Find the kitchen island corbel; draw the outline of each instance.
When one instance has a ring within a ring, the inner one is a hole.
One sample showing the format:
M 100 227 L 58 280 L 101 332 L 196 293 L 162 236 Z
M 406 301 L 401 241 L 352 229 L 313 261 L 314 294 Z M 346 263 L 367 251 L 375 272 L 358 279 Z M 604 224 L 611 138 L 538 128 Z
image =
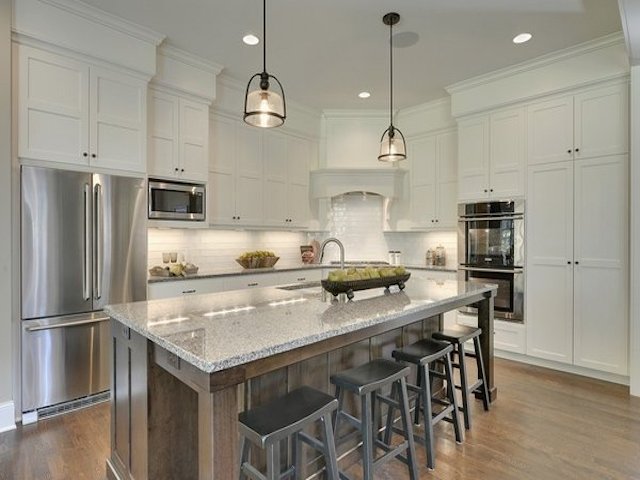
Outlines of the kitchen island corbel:
M 317 290 L 285 290 L 277 287 L 110 306 L 106 310 L 111 317 L 113 338 L 111 424 L 111 454 L 107 462 L 108 476 L 114 479 L 238 479 L 237 415 L 239 410 L 259 404 L 304 384 L 329 392 L 329 378 L 332 373 L 380 357 L 390 357 L 392 349 L 428 336 L 442 326 L 442 313 L 471 304 L 478 308 L 478 323 L 484 332 L 493 332 L 493 303 L 496 287 L 449 281 L 411 280 L 404 291 L 385 292 L 378 290 L 359 292 L 354 301 L 345 302 L 324 300 Z M 481 343 L 492 401 L 496 395 L 493 373 L 493 335 L 482 334 Z M 311 457 L 307 463 L 314 468 Z

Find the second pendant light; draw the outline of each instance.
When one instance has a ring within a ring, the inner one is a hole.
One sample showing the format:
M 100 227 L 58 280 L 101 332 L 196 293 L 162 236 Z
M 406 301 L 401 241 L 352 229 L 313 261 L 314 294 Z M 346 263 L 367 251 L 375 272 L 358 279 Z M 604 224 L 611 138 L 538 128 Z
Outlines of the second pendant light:
M 381 138 L 380 145 L 380 153 L 377 160 L 384 162 L 394 162 L 406 159 L 406 146 L 404 137 L 401 131 L 393 125 L 393 38 L 392 30 L 393 26 L 399 22 L 400 16 L 398 13 L 392 12 L 383 16 L 383 23 L 390 27 L 389 41 L 390 55 L 390 104 L 389 109 L 390 125 L 384 132 Z

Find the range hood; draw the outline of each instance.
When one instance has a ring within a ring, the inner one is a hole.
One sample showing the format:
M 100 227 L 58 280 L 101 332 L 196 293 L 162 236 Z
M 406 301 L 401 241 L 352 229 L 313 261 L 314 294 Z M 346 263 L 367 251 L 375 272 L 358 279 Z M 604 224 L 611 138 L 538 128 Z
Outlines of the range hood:
M 377 194 L 387 198 L 397 198 L 402 196 L 403 185 L 407 170 L 398 168 L 380 168 L 362 169 L 334 168 L 330 169 L 319 169 L 310 172 L 311 188 L 311 195 L 313 199 L 329 198 L 353 192 L 364 192 Z

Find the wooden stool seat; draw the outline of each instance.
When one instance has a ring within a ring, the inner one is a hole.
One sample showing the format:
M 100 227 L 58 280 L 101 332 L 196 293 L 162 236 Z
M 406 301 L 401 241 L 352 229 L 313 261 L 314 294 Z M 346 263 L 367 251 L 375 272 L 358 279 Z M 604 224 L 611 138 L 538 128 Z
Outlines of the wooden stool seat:
M 447 328 L 440 332 L 436 332 L 431 335 L 433 339 L 454 343 L 462 343 L 472 339 L 481 335 L 482 331 L 481 329 L 462 325 L 458 325 Z
M 239 429 L 242 439 L 240 469 L 240 479 L 248 478 L 264 480 L 278 480 L 283 477 L 294 475 L 298 478 L 302 468 L 299 442 L 303 442 L 324 454 L 327 471 L 327 477 L 331 480 L 339 479 L 331 416 L 338 406 L 338 402 L 334 397 L 307 386 L 303 386 L 279 398 L 239 414 Z M 247 441 L 267 450 L 267 472 L 266 477 L 249 463 L 249 445 Z M 293 465 L 282 473 L 280 467 L 280 441 L 291 436 L 293 437 L 292 449 Z M 320 441 L 301 431 L 306 427 L 318 421 L 323 424 Z
M 404 361 L 418 365 L 423 365 L 427 363 L 431 363 L 436 360 L 443 357 L 446 353 L 450 353 L 453 351 L 453 347 L 448 343 L 430 339 L 423 339 L 400 349 L 395 350 L 391 355 L 397 360 Z

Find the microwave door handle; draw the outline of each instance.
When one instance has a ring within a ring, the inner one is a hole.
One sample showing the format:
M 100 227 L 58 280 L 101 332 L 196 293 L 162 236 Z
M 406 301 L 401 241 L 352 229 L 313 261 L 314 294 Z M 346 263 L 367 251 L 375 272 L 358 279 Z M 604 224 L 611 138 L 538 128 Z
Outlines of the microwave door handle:
M 94 296 L 97 301 L 102 298 L 102 269 L 104 240 L 103 237 L 103 216 L 102 193 L 102 187 L 100 184 L 96 184 L 94 188 L 94 257 L 94 278 L 95 282 L 94 287 Z
M 524 217 L 521 215 L 510 215 L 508 216 L 497 216 L 491 217 L 493 216 L 473 217 L 460 217 L 459 221 L 464 222 L 487 221 L 515 220 L 522 220 Z
M 83 264 L 83 299 L 86 301 L 90 299 L 91 295 L 89 286 L 91 278 L 91 208 L 90 204 L 91 194 L 90 185 L 85 182 L 84 189 L 84 241 Z
M 459 268 L 460 270 L 473 272 L 475 271 L 479 272 L 498 273 L 506 273 L 519 274 L 523 273 L 523 269 L 518 267 L 511 269 L 483 268 L 485 267 L 472 267 L 460 265 Z

